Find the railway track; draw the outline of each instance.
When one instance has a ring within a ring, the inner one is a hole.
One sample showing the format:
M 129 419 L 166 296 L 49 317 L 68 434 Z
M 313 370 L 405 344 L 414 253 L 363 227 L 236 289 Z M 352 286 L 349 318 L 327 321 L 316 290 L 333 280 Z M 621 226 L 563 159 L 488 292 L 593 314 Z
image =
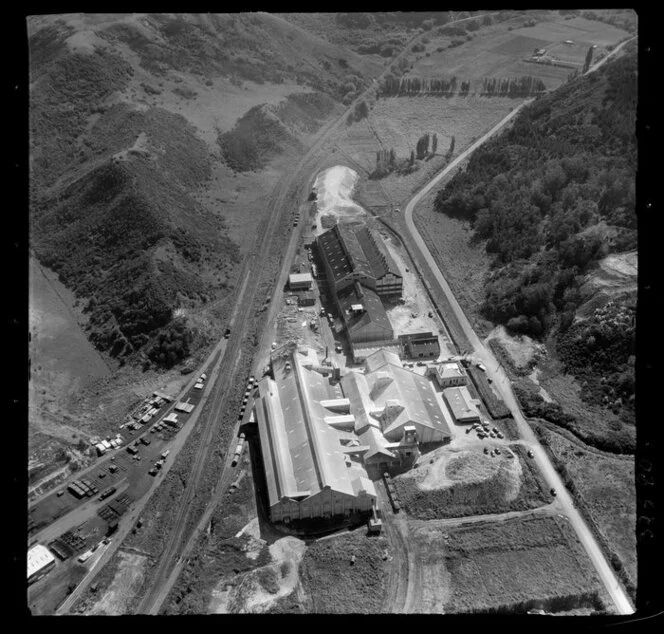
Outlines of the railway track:
M 140 613 L 155 613 L 167 595 L 168 586 L 174 583 L 177 575 L 171 574 L 174 568 L 182 565 L 183 540 L 189 547 L 198 527 L 193 528 L 188 541 L 186 537 L 193 504 L 201 494 L 200 485 L 214 447 L 212 442 L 217 425 L 222 418 L 226 405 L 235 385 L 231 380 L 242 357 L 241 345 L 257 308 L 258 290 L 265 281 L 271 282 L 272 272 L 263 267 L 263 258 L 272 255 L 271 243 L 280 222 L 287 222 L 290 226 L 290 219 L 287 215 L 287 202 L 291 197 L 297 205 L 298 192 L 301 197 L 310 185 L 317 168 L 314 159 L 328 139 L 345 120 L 347 114 L 357 103 L 366 98 L 389 70 L 387 66 L 379 77 L 359 96 L 349 105 L 339 118 L 330 122 L 319 132 L 313 145 L 301 159 L 291 174 L 277 185 L 274 197 L 265 214 L 267 221 L 262 224 L 255 242 L 255 247 L 243 262 L 238 278 L 241 282 L 240 290 L 234 296 L 235 306 L 230 324 L 233 334 L 220 363 L 216 382 L 222 387 L 215 393 L 209 413 L 201 421 L 201 436 L 174 524 L 146 593 L 135 612 Z M 281 270 L 275 281 L 285 279 L 303 221 L 292 233 L 285 257 L 281 256 Z M 212 495 L 202 516 L 206 517 L 216 506 L 219 496 Z M 274 314 L 274 308 L 278 293 L 273 293 L 272 301 L 268 315 Z M 418 35 L 411 39 L 398 58 L 402 57 Z M 210 493 L 222 489 L 223 476 Z M 449 24 L 477 18 L 482 15 L 456 21 Z M 249 283 L 255 278 L 260 278 L 260 283 Z M 309 174 L 305 171 L 309 165 Z

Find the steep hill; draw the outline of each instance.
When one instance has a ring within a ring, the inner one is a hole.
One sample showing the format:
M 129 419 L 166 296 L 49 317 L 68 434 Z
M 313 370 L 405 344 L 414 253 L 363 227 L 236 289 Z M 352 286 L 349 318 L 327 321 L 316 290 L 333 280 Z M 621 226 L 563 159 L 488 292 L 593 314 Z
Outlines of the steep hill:
M 30 60 L 31 248 L 42 264 L 54 270 L 88 311 L 87 335 L 99 349 L 122 359 L 138 358 L 141 351 L 155 364 L 169 367 L 187 355 L 193 338 L 184 319 L 172 317 L 222 298 L 233 285 L 241 250 L 230 238 L 229 218 L 257 224 L 264 203 L 241 192 L 269 191 L 272 186 L 261 171 L 282 156 L 298 156 L 327 119 L 342 110 L 338 100 L 351 100 L 380 71 L 380 64 L 344 50 L 276 16 L 258 13 L 226 15 L 75 14 L 33 17 L 28 20 Z M 248 173 L 241 185 L 232 179 L 240 170 Z
M 514 333 L 540 337 L 551 335 L 564 366 L 582 382 L 582 399 L 610 407 L 626 421 L 633 420 L 633 375 L 635 291 L 633 283 L 623 294 L 605 293 L 594 305 L 588 303 L 597 291 L 597 284 L 588 283 L 602 271 L 599 262 L 609 254 L 629 253 L 636 248 L 637 222 L 635 208 L 636 142 L 636 55 L 632 52 L 589 75 L 584 76 L 539 99 L 521 112 L 510 131 L 475 151 L 465 171 L 458 173 L 436 197 L 436 207 L 439 212 L 471 221 L 476 240 L 486 241 L 486 251 L 493 257 L 493 268 L 485 282 L 484 315 L 495 323 L 504 324 Z

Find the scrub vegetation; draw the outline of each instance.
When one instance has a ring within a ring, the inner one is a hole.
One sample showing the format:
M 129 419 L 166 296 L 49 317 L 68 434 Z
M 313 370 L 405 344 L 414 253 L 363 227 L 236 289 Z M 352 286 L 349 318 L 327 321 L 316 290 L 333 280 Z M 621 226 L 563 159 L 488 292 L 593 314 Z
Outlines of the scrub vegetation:
M 582 77 L 540 99 L 520 113 L 510 131 L 477 149 L 465 170 L 457 174 L 437 196 L 435 206 L 439 212 L 471 222 L 475 241 L 486 241 L 486 251 L 492 258 L 492 269 L 485 281 L 484 317 L 506 326 L 511 332 L 540 338 L 553 331 L 557 338 L 557 349 L 566 370 L 585 383 L 583 397 L 590 402 L 601 401 L 612 407 L 633 410 L 633 379 L 627 363 L 635 345 L 631 303 L 605 307 L 584 322 L 573 325 L 575 313 L 584 300 L 581 290 L 585 277 L 607 253 L 627 251 L 636 247 L 635 180 L 636 162 L 635 113 L 636 101 L 636 56 L 631 53 L 586 77 Z
M 304 590 L 311 607 L 307 612 L 322 613 L 378 613 L 381 609 L 385 584 L 387 563 L 382 556 L 387 544 L 386 537 L 367 537 L 365 529 L 357 529 L 351 533 L 330 539 L 320 540 L 308 547 L 301 562 L 300 575 Z
M 574 533 L 565 520 L 553 517 L 517 519 L 494 523 L 445 530 L 445 547 L 441 553 L 450 576 L 451 592 L 445 606 L 445 613 L 523 613 L 535 608 L 556 612 L 582 607 L 600 610 L 604 607 L 601 584 Z M 442 536 L 431 527 L 418 533 L 418 541 L 435 543 Z

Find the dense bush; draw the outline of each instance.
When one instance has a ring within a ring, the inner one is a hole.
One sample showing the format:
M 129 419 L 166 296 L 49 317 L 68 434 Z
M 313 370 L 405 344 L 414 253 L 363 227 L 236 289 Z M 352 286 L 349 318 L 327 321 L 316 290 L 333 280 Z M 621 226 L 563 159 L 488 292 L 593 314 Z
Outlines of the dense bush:
M 634 183 L 636 166 L 635 119 L 635 57 L 627 56 L 599 70 L 598 77 L 588 76 L 566 85 L 554 93 L 541 98 L 520 113 L 510 131 L 486 144 L 473 154 L 465 171 L 458 173 L 436 197 L 436 209 L 451 216 L 469 220 L 473 225 L 475 239 L 486 240 L 486 251 L 493 256 L 494 271 L 487 279 L 483 311 L 488 318 L 508 326 L 513 332 L 542 336 L 556 323 L 556 314 L 565 315 L 566 326 L 580 299 L 578 288 L 584 273 L 593 263 L 615 247 L 593 228 L 601 222 L 619 228 L 622 244 L 633 244 L 636 223 Z

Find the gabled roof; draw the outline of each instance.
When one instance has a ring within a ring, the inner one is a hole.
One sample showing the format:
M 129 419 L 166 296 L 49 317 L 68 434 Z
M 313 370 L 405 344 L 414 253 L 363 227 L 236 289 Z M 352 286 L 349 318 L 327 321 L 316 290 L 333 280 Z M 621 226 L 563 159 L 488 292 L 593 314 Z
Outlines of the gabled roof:
M 339 415 L 321 405 L 321 401 L 337 402 L 336 394 L 331 388 L 328 379 L 304 365 L 317 366 L 318 362 L 312 350 L 308 356 L 293 350 L 288 353 L 273 358 L 272 363 L 275 378 L 266 377 L 259 382 L 259 397 L 256 401 L 256 415 L 260 434 L 270 505 L 274 505 L 284 498 L 300 499 L 315 495 L 326 487 L 351 496 L 356 495 L 352 482 L 358 472 L 348 469 L 339 433 L 324 421 L 326 417 Z M 286 364 L 289 360 L 292 366 L 287 371 Z
M 318 239 L 320 247 L 332 270 L 336 282 L 353 273 L 357 273 L 373 279 L 379 279 L 389 273 L 401 277 L 400 270 L 379 235 L 374 231 L 363 225 L 342 223 L 323 233 Z
M 370 266 L 375 279 L 379 279 L 389 273 L 396 276 L 401 277 L 400 271 L 394 260 L 379 235 L 374 231 L 364 225 L 355 232 L 356 237 Z
M 356 283 L 338 292 L 337 297 L 346 327 L 352 339 L 353 335 L 371 324 L 385 331 L 385 339 L 393 339 L 393 329 L 382 303 L 377 293 Z M 359 313 L 351 310 L 352 305 L 361 304 L 364 310 Z
M 356 432 L 360 431 L 362 424 L 375 426 L 375 412 L 383 412 L 388 406 L 394 418 L 383 425 L 383 435 L 408 424 L 417 423 L 439 431 L 446 435 L 451 435 L 447 421 L 427 378 L 403 368 L 399 359 L 394 354 L 384 351 L 378 351 L 365 361 L 366 375 L 353 371 L 344 376 L 341 381 L 345 393 L 351 400 L 356 420 Z M 380 389 L 374 389 L 379 383 Z

